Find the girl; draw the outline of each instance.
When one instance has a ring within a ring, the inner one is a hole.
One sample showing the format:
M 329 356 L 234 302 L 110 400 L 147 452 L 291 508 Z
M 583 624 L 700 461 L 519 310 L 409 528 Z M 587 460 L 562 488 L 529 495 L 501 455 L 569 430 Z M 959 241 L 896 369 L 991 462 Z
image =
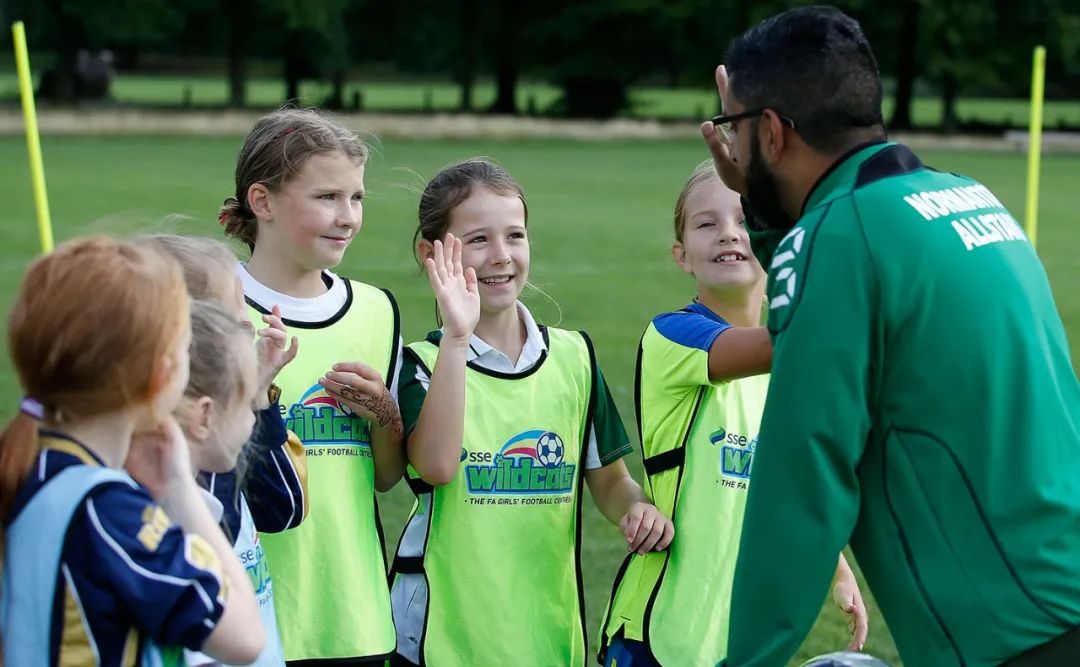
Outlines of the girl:
M 170 255 L 180 263 L 189 295 L 192 299 L 216 301 L 246 321 L 248 316 L 242 284 L 236 272 L 236 260 L 231 251 L 225 244 L 207 237 L 174 235 L 161 233 L 138 237 L 134 242 L 148 244 Z M 276 396 L 277 392 L 271 385 L 282 368 L 294 359 L 298 351 L 298 339 L 294 336 L 286 349 L 287 335 L 280 316 L 280 310 L 276 305 L 270 313 L 262 316 L 261 320 L 266 326 L 257 330 L 258 344 L 258 383 L 261 388 L 257 394 L 255 404 L 261 409 L 268 408 L 270 396 Z M 275 406 L 274 412 L 280 414 Z
M 9 350 L 26 396 L 22 411 L 0 436 L 0 510 L 5 526 L 4 580 L 0 608 L 5 664 L 13 667 L 62 664 L 181 664 L 183 647 L 201 650 L 224 662 L 247 663 L 256 658 L 265 643 L 251 584 L 199 495 L 183 433 L 170 417 L 188 381 L 189 305 L 179 268 L 172 260 L 147 248 L 103 238 L 72 241 L 30 265 L 9 318 Z M 127 458 L 133 476 L 120 470 Z
M 530 263 L 525 194 L 505 170 L 487 160 L 474 159 L 445 168 L 427 185 L 420 202 L 416 250 L 423 259 L 444 322 L 442 329 L 409 346 L 401 374 L 403 412 L 408 434 L 409 483 L 418 501 L 400 542 L 393 568 L 393 599 L 400 660 L 420 665 L 584 665 L 586 654 L 580 559 L 580 511 L 583 480 L 606 518 L 620 526 L 630 549 L 642 553 L 666 547 L 674 535 L 671 523 L 655 509 L 628 474 L 621 458 L 632 450 L 586 335 L 539 325 L 518 298 L 527 281 Z
M 278 375 L 282 412 L 289 429 L 302 440 L 308 461 L 311 514 L 301 527 L 278 535 L 263 535 L 262 544 L 275 571 L 275 602 L 287 660 L 336 659 L 336 664 L 359 664 L 382 661 L 394 652 L 395 642 L 375 492 L 389 490 L 402 475 L 401 423 L 394 396 L 383 380 L 394 377 L 398 366 L 400 325 L 396 305 L 389 292 L 331 274 L 361 227 L 366 146 L 353 134 L 313 111 L 279 110 L 259 120 L 245 140 L 236 169 L 236 196 L 227 200 L 219 218 L 227 234 L 243 240 L 251 250 L 250 260 L 238 269 L 253 322 L 279 308 L 284 323 L 301 338 L 300 354 Z
M 176 416 L 190 445 L 193 468 L 204 473 L 232 475 L 242 448 L 251 434 L 256 419 L 251 407 L 258 389 L 256 359 L 247 328 L 220 305 L 206 301 L 194 301 L 192 308 L 192 342 L 190 350 L 190 379 Z M 214 515 L 220 520 L 233 505 L 239 505 L 239 523 L 236 527 L 234 551 L 255 585 L 268 641 L 256 664 L 267 667 L 284 665 L 283 655 L 277 630 L 268 571 L 248 505 L 242 493 L 237 492 L 235 500 L 206 492 L 205 497 Z M 191 665 L 213 664 L 207 656 L 192 654 L 187 657 Z
M 238 380 L 239 360 L 253 355 L 250 340 L 250 327 L 233 255 L 224 244 L 208 238 L 158 234 L 138 238 L 137 242 L 159 248 L 179 261 L 191 298 L 196 299 L 192 314 L 191 376 L 180 420 L 190 443 L 203 442 L 211 436 L 210 448 L 235 447 L 238 443 L 209 432 L 208 426 L 192 424 L 191 402 L 196 400 L 201 408 L 194 414 L 209 421 L 209 407 L 242 405 L 249 410 L 253 403 L 267 406 L 254 412 L 255 428 L 240 436 L 242 467 L 232 455 L 233 466 L 201 465 L 205 457 L 193 456 L 199 482 L 226 535 L 233 541 L 234 550 L 253 582 L 268 640 L 257 666 L 283 665 L 284 657 L 275 617 L 272 582 L 268 563 L 256 532 L 275 533 L 298 526 L 307 514 L 306 462 L 301 442 L 285 428 L 278 403 L 268 398 L 267 388 L 281 368 L 288 363 L 298 350 L 296 338 L 289 349 L 285 349 L 286 333 L 278 315 L 262 316 L 268 327 L 259 331 L 258 358 L 255 377 Z M 254 401 L 230 402 L 231 391 L 252 391 Z M 208 664 L 208 657 L 193 655 L 188 657 L 192 665 Z M 244 345 L 236 349 L 235 333 L 241 333 Z
M 602 633 L 600 663 L 620 667 L 647 667 L 657 665 L 714 665 L 726 656 L 728 618 L 733 576 L 758 429 L 767 389 L 772 350 L 768 333 L 761 325 L 765 275 L 751 251 L 738 195 L 723 186 L 711 161 L 698 166 L 680 194 L 675 207 L 673 257 L 680 268 L 696 280 L 696 298 L 686 308 L 655 317 L 642 337 L 638 353 L 637 408 L 648 487 L 658 507 L 672 516 L 680 535 L 665 554 L 630 555 L 618 572 Z M 853 637 L 849 649 L 860 649 L 866 636 L 866 612 L 854 577 L 841 554 L 833 592 L 835 601 L 848 617 Z

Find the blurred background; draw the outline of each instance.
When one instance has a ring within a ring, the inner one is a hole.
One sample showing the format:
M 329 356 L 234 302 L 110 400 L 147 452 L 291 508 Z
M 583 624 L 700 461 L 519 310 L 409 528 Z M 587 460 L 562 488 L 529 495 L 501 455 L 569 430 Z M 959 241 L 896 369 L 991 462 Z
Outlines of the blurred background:
M 694 124 L 719 112 L 713 74 L 732 36 L 779 10 L 801 3 L 766 0 L 397 0 L 0 0 L 0 313 L 8 312 L 25 267 L 39 251 L 9 24 L 26 21 L 56 242 L 91 232 L 119 235 L 166 231 L 224 238 L 215 218 L 223 198 L 233 194 L 234 158 L 256 116 L 286 103 L 330 109 L 371 143 L 363 230 L 335 272 L 393 290 L 401 308 L 406 343 L 435 328 L 431 292 L 411 256 L 419 191 L 442 166 L 477 154 L 496 158 L 522 183 L 530 201 L 531 282 L 542 289 L 522 296 L 542 324 L 588 330 L 629 433 L 634 434 L 634 360 L 640 334 L 654 314 L 683 307 L 693 296 L 693 284 L 671 261 L 671 214 L 677 194 L 694 166 L 708 157 Z M 843 0 L 835 3 L 861 21 L 878 57 L 885 83 L 884 117 L 894 135 L 908 140 L 928 165 L 967 174 L 987 184 L 1023 223 L 1026 160 L 1023 151 L 1029 112 L 1032 48 L 1047 46 L 1044 150 L 1039 246 L 1075 356 L 1080 352 L 1080 234 L 1075 223 L 1080 197 L 1080 0 Z M 585 500 L 582 556 L 591 648 L 625 547 L 617 531 Z M 844 647 L 848 633 L 833 603 L 825 599 L 821 615 L 794 662 Z M 393 550 L 413 500 L 401 483 L 379 499 L 389 550 Z M 871 593 L 865 590 L 873 621 L 867 650 L 897 666 L 901 662 Z M 6 353 L 0 357 L 0 418 L 12 416 L 22 394 Z M 634 476 L 641 478 L 640 453 L 627 457 Z M 0 338 L 6 342 L 6 316 L 0 319 Z
M 700 119 L 718 111 L 711 75 L 733 34 L 775 12 L 798 3 L 769 0 L 246 0 L 1 0 L 0 102 L 14 104 L 17 94 L 7 24 L 20 19 L 26 21 L 40 105 L 119 105 L 176 109 L 269 108 L 291 101 L 339 110 L 408 113 L 485 113 L 556 117 Z M 885 116 L 892 130 L 923 129 L 971 132 L 996 132 L 1025 124 L 1032 46 L 1047 46 L 1047 129 L 1080 128 L 1080 3 L 1076 0 L 844 0 L 834 3 L 860 20 L 875 49 L 886 84 Z

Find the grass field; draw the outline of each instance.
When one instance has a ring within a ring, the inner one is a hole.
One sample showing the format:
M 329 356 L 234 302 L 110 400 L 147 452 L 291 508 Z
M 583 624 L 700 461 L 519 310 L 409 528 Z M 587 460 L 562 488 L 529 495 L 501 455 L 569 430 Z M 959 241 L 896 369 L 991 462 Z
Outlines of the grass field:
M 153 76 L 123 73 L 113 83 L 113 96 L 119 102 L 127 104 L 221 106 L 228 100 L 227 84 L 223 76 Z M 371 111 L 427 110 L 432 111 L 456 111 L 460 104 L 460 88 L 452 83 L 440 81 L 422 82 L 354 82 L 346 86 L 345 104 L 352 104 L 353 90 L 362 92 L 364 109 Z M 717 98 L 715 89 L 636 87 L 631 92 L 633 106 L 632 115 L 665 119 L 699 119 L 716 113 Z M 998 124 L 1009 123 L 1026 124 L 1029 111 L 1027 99 L 964 98 L 958 101 L 957 112 L 962 120 Z M 248 105 L 257 108 L 269 108 L 283 103 L 285 92 L 284 83 L 279 79 L 253 78 L 248 83 Z M 541 83 L 523 83 L 517 90 L 518 108 L 524 111 L 533 106 L 541 112 L 560 96 L 558 87 Z M 1045 104 L 1045 122 L 1050 127 L 1065 123 L 1075 126 L 1080 124 L 1080 101 L 1051 101 Z M 919 97 L 913 103 L 913 120 L 917 125 L 931 127 L 939 124 L 942 113 L 941 100 L 936 97 Z M 319 104 L 330 95 L 329 84 L 308 80 L 300 87 L 301 101 L 306 104 Z M 495 88 L 490 82 L 479 81 L 474 88 L 474 109 L 486 109 L 495 100 Z M 0 69 L 0 100 L 17 97 L 17 82 L 13 71 Z M 891 99 L 886 99 L 884 110 L 886 119 L 891 116 Z
M 343 274 L 392 289 L 401 304 L 406 341 L 415 340 L 434 326 L 430 291 L 416 270 L 410 248 L 419 189 L 442 164 L 483 153 L 499 159 L 523 184 L 529 196 L 533 258 L 532 280 L 552 298 L 532 294 L 526 299 L 540 321 L 589 330 L 629 431 L 633 431 L 632 380 L 635 349 L 641 330 L 653 314 L 683 305 L 692 295 L 690 283 L 672 264 L 669 253 L 671 207 L 685 177 L 704 156 L 701 144 L 689 139 L 684 142 L 577 143 L 557 141 L 498 143 L 454 142 L 390 142 L 377 146 L 368 170 L 364 228 L 341 269 Z M 232 168 L 241 138 L 197 138 L 126 137 L 44 139 L 44 149 L 52 213 L 58 240 L 89 232 L 124 234 L 157 229 L 218 235 L 215 213 L 224 196 L 232 194 Z M 1051 155 L 1044 160 L 1039 244 L 1076 356 L 1080 330 L 1080 233 L 1074 221 L 1080 198 L 1076 185 L 1080 156 Z M 0 211 L 0 312 L 7 313 L 23 269 L 38 249 L 23 140 L 4 136 L 0 141 L 0 199 L 6 204 Z M 584 534 L 584 559 L 590 631 L 594 637 L 623 548 L 618 533 L 588 504 Z M 974 175 L 988 186 L 1020 217 L 1023 209 L 1023 158 L 1013 154 L 927 152 L 922 157 L 933 166 Z M 834 608 L 826 608 L 802 650 L 801 657 L 841 648 L 845 631 Z M 402 484 L 381 501 L 389 542 L 395 544 L 411 500 Z M 20 394 L 6 353 L 0 361 L 0 418 L 12 415 Z M 895 662 L 895 648 L 875 607 L 868 651 Z M 640 459 L 635 453 L 631 465 L 635 476 L 640 476 Z

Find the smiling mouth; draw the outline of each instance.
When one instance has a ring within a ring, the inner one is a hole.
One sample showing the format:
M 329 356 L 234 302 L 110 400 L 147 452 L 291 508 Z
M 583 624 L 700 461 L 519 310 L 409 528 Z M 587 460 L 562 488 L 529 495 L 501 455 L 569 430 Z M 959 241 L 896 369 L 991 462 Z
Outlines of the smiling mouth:
M 478 279 L 482 284 L 493 286 L 509 284 L 508 283 L 512 280 L 513 276 L 492 276 Z
M 736 251 L 729 251 L 720 254 L 712 259 L 711 261 L 715 263 L 733 263 L 746 261 L 747 257 L 741 253 Z

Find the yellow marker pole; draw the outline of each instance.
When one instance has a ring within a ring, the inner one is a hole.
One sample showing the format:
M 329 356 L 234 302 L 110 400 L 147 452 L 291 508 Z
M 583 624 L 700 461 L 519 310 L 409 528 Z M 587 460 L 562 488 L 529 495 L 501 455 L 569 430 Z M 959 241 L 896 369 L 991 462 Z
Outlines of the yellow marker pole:
M 1039 176 L 1041 153 L 1041 138 L 1043 119 L 1045 64 L 1045 47 L 1039 46 L 1034 49 L 1031 92 L 1026 200 L 1025 217 L 1025 229 L 1031 244 L 1035 247 L 1037 239 Z
M 12 30 L 20 92 L 26 129 L 27 143 L 39 234 L 42 252 L 47 253 L 53 249 L 53 237 L 45 183 L 43 163 L 37 122 L 33 88 L 26 42 L 24 24 L 20 21 L 12 24 Z

